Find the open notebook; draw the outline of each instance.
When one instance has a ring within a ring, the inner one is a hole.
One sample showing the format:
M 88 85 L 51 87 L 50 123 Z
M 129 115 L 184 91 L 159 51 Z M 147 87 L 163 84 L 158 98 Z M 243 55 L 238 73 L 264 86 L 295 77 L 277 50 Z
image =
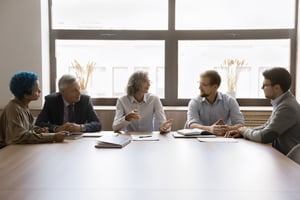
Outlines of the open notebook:
M 121 148 L 125 146 L 131 142 L 131 136 L 127 135 L 119 134 L 107 134 L 109 135 L 104 135 L 99 138 L 96 139 L 96 142 L 95 147 L 98 148 Z

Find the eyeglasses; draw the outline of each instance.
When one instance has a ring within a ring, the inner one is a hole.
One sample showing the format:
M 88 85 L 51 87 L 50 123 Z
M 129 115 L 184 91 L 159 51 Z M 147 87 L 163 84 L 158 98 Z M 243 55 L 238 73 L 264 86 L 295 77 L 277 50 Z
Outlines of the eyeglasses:
M 203 83 L 199 81 L 196 82 L 201 86 L 206 87 L 210 86 L 209 82 L 208 84 Z
M 262 88 L 263 90 L 265 87 L 272 86 L 272 84 L 263 83 Z
M 152 81 L 148 79 L 145 79 L 144 82 L 151 84 L 152 84 Z

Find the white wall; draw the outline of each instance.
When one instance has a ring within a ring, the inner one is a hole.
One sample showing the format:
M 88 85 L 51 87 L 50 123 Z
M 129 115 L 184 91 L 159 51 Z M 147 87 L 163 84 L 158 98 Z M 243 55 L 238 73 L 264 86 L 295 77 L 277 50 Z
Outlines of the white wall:
M 9 82 L 12 75 L 21 70 L 32 71 L 38 74 L 43 92 L 49 91 L 49 83 L 46 87 L 42 78 L 42 74 L 45 75 L 48 80 L 47 69 L 49 70 L 49 53 L 47 48 L 48 44 L 42 49 L 42 38 L 48 38 L 48 25 L 44 22 L 42 27 L 41 19 L 46 20 L 41 17 L 41 5 L 47 6 L 47 0 L 28 0 L 24 1 L 16 0 L 0 0 L 0 77 L 0 109 L 4 107 L 11 98 L 13 97 L 9 89 Z M 30 108 L 40 108 L 42 103 L 42 97 L 39 100 L 31 103 Z M 44 32 L 42 35 L 42 28 Z

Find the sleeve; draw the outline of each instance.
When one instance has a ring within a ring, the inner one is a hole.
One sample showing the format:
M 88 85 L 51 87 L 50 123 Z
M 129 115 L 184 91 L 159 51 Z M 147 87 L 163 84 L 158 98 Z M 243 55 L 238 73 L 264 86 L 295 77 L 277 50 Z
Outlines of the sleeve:
M 244 137 L 251 140 L 264 143 L 270 143 L 274 141 L 277 137 L 285 132 L 296 124 L 296 119 L 289 116 L 294 116 L 296 111 L 292 108 L 287 106 L 281 106 L 283 107 L 278 107 L 276 111 L 273 113 L 271 117 L 265 125 L 260 128 L 262 129 L 249 129 L 244 133 Z
M 16 111 L 12 111 L 6 120 L 7 124 L 6 129 L 6 140 L 8 144 L 13 143 L 20 144 L 31 143 L 29 144 L 40 143 L 44 143 L 53 142 L 54 140 L 54 134 L 48 133 L 44 133 L 40 134 L 36 133 L 33 129 L 33 124 L 30 124 L 30 120 L 20 113 Z
M 235 99 L 231 98 L 229 99 L 230 113 L 231 125 L 242 124 L 244 124 L 244 117 L 242 113 L 239 108 L 239 105 Z
M 83 124 L 85 128 L 85 132 L 94 132 L 101 131 L 101 122 L 98 116 L 93 107 L 93 105 L 90 97 L 88 98 L 87 111 L 88 111 L 87 116 L 86 123 Z
M 118 99 L 116 104 L 116 108 L 115 115 L 112 127 L 113 131 L 119 131 L 123 129 L 130 124 L 130 122 L 125 120 L 125 116 L 126 116 L 125 110 L 121 100 L 119 99 Z
M 154 110 L 155 114 L 154 112 L 154 129 L 152 130 L 159 131 L 161 126 L 166 120 L 165 112 L 164 112 L 162 103 L 161 102 L 159 98 L 157 97 L 155 97 Z
M 45 102 L 43 107 L 36 120 L 35 125 L 41 127 L 48 127 L 50 133 L 51 132 L 55 132 L 55 128 L 60 125 L 58 124 L 51 123 L 51 121 L 50 116 L 53 111 L 53 107 L 54 106 L 50 105 L 54 103 L 51 103 L 50 98 L 49 100 L 47 96 L 45 98 Z M 59 116 L 54 116 L 57 117 Z
M 200 117 L 198 113 L 199 113 L 198 104 L 196 100 L 197 99 L 191 99 L 188 105 L 187 117 L 187 121 L 185 125 L 185 128 L 189 128 L 190 126 L 190 124 L 195 123 L 200 123 L 198 124 L 202 123 L 200 121 Z
M 48 107 L 50 106 L 49 102 L 45 96 L 45 102 L 43 107 L 36 120 L 35 125 L 41 127 L 48 127 L 50 132 L 53 132 L 54 126 L 55 125 L 52 125 L 48 122 L 50 121 L 48 115 L 48 110 L 52 108 Z

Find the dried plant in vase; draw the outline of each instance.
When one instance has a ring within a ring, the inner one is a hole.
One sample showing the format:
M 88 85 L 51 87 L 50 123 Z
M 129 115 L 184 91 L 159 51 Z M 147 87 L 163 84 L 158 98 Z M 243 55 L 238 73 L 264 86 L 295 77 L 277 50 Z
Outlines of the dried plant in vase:
M 225 59 L 221 65 L 221 69 L 225 70 L 227 74 L 227 82 L 228 92 L 231 93 L 235 94 L 236 90 L 237 82 L 239 74 L 246 63 L 244 59 Z
M 81 90 L 86 90 L 90 79 L 93 72 L 95 68 L 96 63 L 94 62 L 88 62 L 86 66 L 86 67 L 81 66 L 77 60 L 74 60 L 73 64 L 72 62 L 72 67 L 75 71 L 75 74 L 79 82 Z

